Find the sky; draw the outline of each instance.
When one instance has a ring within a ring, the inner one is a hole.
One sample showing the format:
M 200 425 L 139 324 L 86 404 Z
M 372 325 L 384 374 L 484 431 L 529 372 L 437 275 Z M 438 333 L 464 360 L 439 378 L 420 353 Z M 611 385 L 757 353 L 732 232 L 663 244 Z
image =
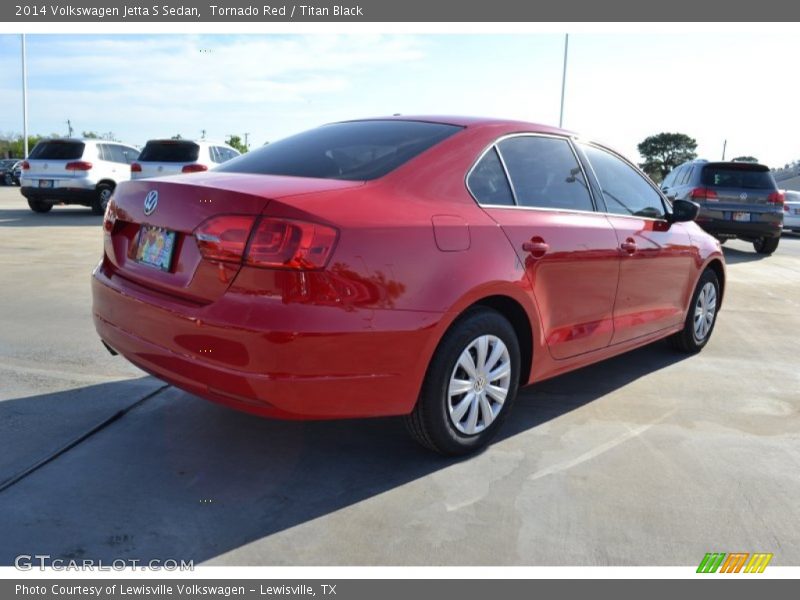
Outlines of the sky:
M 563 34 L 530 33 L 482 35 L 471 34 L 145 35 L 84 35 L 40 34 L 27 36 L 29 132 L 66 134 L 68 118 L 76 131 L 113 132 L 119 140 L 142 146 L 148 139 L 179 134 L 186 138 L 199 138 L 203 129 L 212 140 L 248 133 L 251 148 L 330 121 L 398 113 L 491 116 L 558 125 L 564 48 Z M 609 145 L 635 161 L 642 161 L 635 146 L 646 137 L 664 131 L 686 133 L 697 140 L 699 157 L 720 160 L 727 139 L 726 158 L 749 154 L 774 168 L 800 158 L 800 121 L 797 117 L 797 59 L 800 55 L 800 36 L 771 33 L 694 33 L 670 34 L 592 33 L 570 35 L 563 127 Z M 0 134 L 22 133 L 20 35 L 0 34 Z

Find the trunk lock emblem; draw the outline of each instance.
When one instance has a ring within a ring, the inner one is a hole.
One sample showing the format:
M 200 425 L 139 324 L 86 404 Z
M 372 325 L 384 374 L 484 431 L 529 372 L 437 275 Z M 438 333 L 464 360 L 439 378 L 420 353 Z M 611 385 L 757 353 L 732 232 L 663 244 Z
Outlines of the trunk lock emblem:
M 154 212 L 157 206 L 158 202 L 158 192 L 155 190 L 151 190 L 146 194 L 144 201 L 144 213 L 147 217 Z

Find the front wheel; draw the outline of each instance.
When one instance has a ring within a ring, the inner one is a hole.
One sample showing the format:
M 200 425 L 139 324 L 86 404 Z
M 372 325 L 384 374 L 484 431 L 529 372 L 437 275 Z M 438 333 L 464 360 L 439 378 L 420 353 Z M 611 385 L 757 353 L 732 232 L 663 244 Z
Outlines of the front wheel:
M 720 295 L 719 281 L 715 272 L 711 269 L 706 269 L 701 276 L 693 295 L 689 310 L 682 330 L 672 335 L 670 340 L 674 347 L 680 351 L 688 353 L 697 353 L 706 345 L 713 331 L 716 321 L 718 310 Z
M 462 455 L 477 451 L 489 443 L 506 417 L 517 395 L 520 373 L 520 348 L 514 329 L 502 315 L 492 309 L 480 307 L 470 310 L 451 326 L 440 343 L 430 363 L 417 404 L 411 414 L 406 417 L 406 425 L 412 436 L 425 447 L 445 455 Z
M 780 237 L 762 237 L 755 240 L 753 243 L 754 248 L 757 253 L 766 255 L 770 255 L 776 251 L 780 241 Z

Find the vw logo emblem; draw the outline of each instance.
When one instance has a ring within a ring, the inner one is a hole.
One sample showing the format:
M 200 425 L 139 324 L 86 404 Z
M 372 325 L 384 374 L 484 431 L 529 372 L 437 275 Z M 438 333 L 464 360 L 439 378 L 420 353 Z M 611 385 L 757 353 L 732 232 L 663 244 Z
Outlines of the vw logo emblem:
M 153 213 L 157 206 L 158 202 L 158 193 L 156 190 L 152 190 L 147 193 L 144 202 L 144 214 L 148 216 Z
M 740 201 L 741 199 L 743 201 L 747 199 L 747 193 L 744 193 L 744 192 L 739 195 Z

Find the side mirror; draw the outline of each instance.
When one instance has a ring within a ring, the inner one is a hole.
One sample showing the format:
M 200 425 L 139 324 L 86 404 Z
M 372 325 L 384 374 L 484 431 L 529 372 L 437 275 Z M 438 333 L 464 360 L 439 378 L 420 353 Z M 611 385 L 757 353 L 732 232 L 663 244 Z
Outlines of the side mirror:
M 686 222 L 695 220 L 698 214 L 700 208 L 698 204 L 691 201 L 680 199 L 672 200 L 672 213 L 668 217 L 668 222 Z

